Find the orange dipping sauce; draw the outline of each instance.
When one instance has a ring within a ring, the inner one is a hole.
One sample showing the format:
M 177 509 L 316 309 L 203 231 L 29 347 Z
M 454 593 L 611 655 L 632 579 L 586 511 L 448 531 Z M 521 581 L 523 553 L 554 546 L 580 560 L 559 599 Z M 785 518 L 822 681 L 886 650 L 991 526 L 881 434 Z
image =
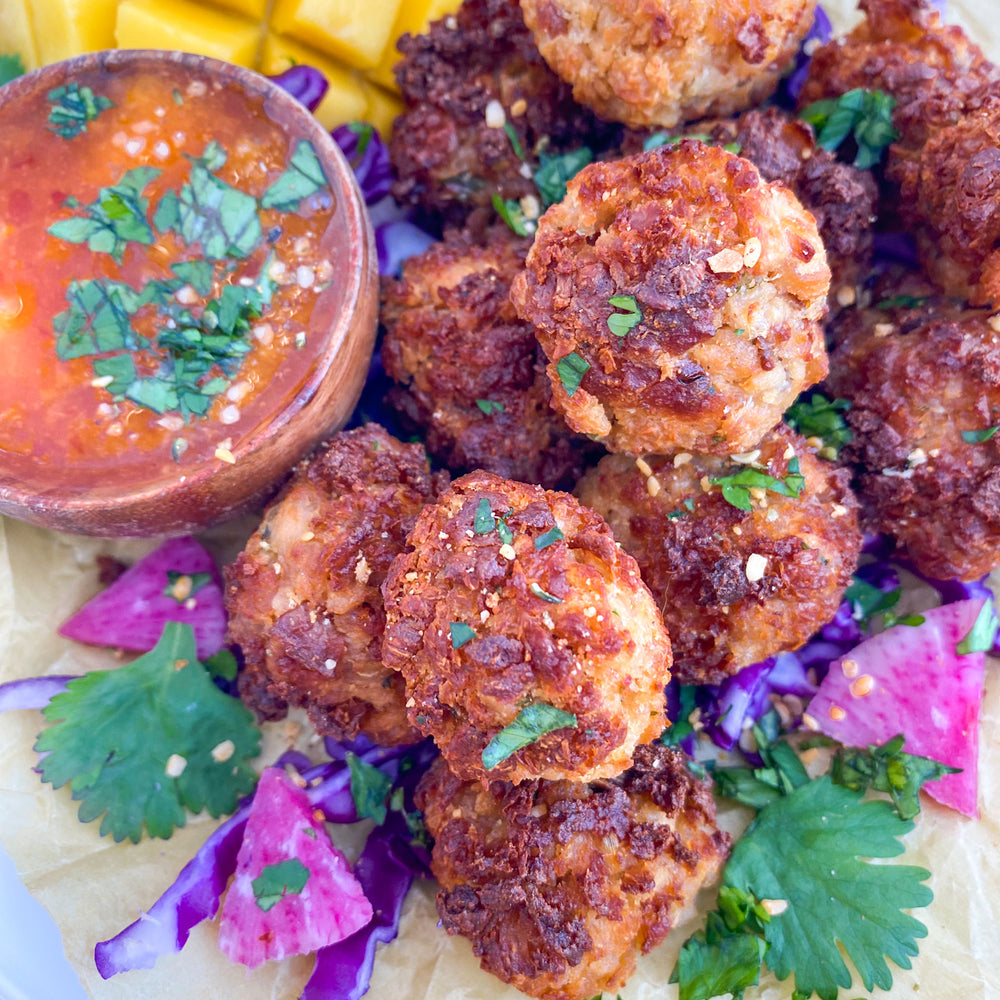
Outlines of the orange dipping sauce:
M 264 98 L 186 66 L 125 67 L 91 70 L 64 87 L 26 94 L 4 104 L 0 153 L 0 339 L 0 470 L 41 493 L 70 479 L 79 490 L 154 484 L 211 463 L 232 462 L 234 453 L 307 385 L 317 356 L 309 348 L 317 320 L 337 314 L 343 297 L 334 262 L 335 229 L 343 223 L 330 185 L 310 142 L 291 137 L 267 115 Z

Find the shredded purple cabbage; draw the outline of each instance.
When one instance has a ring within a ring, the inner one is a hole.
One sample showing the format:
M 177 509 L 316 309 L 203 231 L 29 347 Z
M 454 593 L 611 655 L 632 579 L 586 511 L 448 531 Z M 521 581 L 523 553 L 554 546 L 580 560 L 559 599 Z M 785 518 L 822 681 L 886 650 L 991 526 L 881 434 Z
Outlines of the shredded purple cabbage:
M 351 166 L 367 205 L 373 205 L 389 194 L 393 178 L 388 149 L 373 126 L 361 122 L 338 126 L 331 134 Z
M 783 82 L 782 93 L 779 98 L 781 102 L 793 107 L 798 98 L 807 76 L 812 53 L 817 45 L 829 43 L 833 33 L 832 23 L 821 5 L 817 5 L 812 25 L 804 38 L 797 54 L 795 64 L 791 73 Z
M 78 675 L 50 675 L 12 681 L 0 684 L 0 713 L 11 710 L 26 709 L 44 709 L 55 696 L 64 692 L 71 680 L 77 679 Z
M 321 71 L 309 65 L 297 64 L 280 74 L 268 77 L 302 104 L 311 112 L 315 112 L 329 88 L 329 84 Z
M 181 950 L 195 925 L 215 916 L 230 879 L 234 873 L 253 798 L 247 797 L 234 814 L 215 831 L 153 906 L 112 939 L 98 943 L 95 949 L 95 963 L 102 977 L 106 979 L 121 972 L 152 967 L 160 956 Z M 295 766 L 308 784 L 307 791 L 313 806 L 322 809 L 328 822 L 354 823 L 359 819 L 350 789 L 350 773 L 344 757 L 312 766 L 302 754 L 286 753 L 274 766 Z M 412 788 L 431 759 L 425 747 L 384 749 L 372 746 L 357 756 L 380 769 L 395 781 L 400 774 L 404 759 L 414 762 L 402 783 L 407 797 L 412 803 Z M 392 812 L 391 822 L 373 832 L 384 831 L 378 836 L 401 838 L 406 820 Z M 410 873 L 423 872 L 423 859 L 411 854 Z M 394 847 L 395 855 L 405 859 L 405 840 Z M 369 897 L 378 913 L 375 896 Z M 367 896 L 369 887 L 361 880 Z

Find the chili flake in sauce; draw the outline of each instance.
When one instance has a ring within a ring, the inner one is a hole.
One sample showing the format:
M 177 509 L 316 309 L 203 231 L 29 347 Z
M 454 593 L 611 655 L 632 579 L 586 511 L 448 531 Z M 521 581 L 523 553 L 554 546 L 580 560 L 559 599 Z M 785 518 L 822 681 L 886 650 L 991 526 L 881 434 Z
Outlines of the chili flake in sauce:
M 311 317 L 322 295 L 337 294 L 333 266 L 323 250 L 338 207 L 319 158 L 309 140 L 293 138 L 266 114 L 263 98 L 195 71 L 132 66 L 114 71 L 96 69 L 64 87 L 25 95 L 4 105 L 4 143 L 0 153 L 0 247 L 5 265 L 0 281 L 0 332 L 7 361 L 0 372 L 0 462 L 43 490 L 70 466 L 82 488 L 114 481 L 152 482 L 186 465 L 223 460 L 275 410 L 275 399 L 291 398 L 308 378 L 314 359 L 306 347 Z

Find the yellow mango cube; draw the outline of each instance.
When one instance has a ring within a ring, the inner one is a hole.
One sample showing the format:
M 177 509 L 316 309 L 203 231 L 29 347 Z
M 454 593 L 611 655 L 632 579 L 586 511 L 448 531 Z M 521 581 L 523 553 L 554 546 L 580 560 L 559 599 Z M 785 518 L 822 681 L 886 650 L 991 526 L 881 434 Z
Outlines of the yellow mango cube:
M 116 0 L 31 0 L 30 5 L 38 60 L 42 64 L 58 61 L 86 52 L 114 47 L 114 32 Z
M 297 64 L 310 65 L 320 70 L 328 80 L 329 88 L 323 100 L 315 113 L 318 120 L 328 130 L 347 122 L 365 119 L 369 103 L 359 76 L 356 72 L 336 62 L 326 55 L 285 37 L 270 33 L 265 38 L 262 51 L 260 71 L 267 75 L 277 75 Z
M 120 48 L 150 48 L 179 50 L 208 56 L 249 67 L 255 65 L 260 33 L 259 26 L 242 18 L 190 0 L 125 0 L 119 5 L 114 34 Z
M 38 54 L 32 31 L 29 6 L 26 0 L 0 0 L 0 50 L 6 54 L 14 54 L 19 55 L 27 71 L 39 66 Z
M 408 0 L 402 4 L 390 34 L 390 40 L 377 67 L 367 75 L 381 85 L 394 91 L 398 90 L 393 70 L 400 57 L 394 42 L 405 33 L 415 34 L 425 32 L 430 23 L 456 11 L 462 0 Z
M 211 0 L 215 5 L 239 12 L 249 19 L 259 22 L 264 20 L 269 0 Z
M 271 26 L 275 31 L 308 43 L 361 69 L 373 68 L 379 64 L 391 36 L 392 27 L 403 0 L 276 0 L 272 16 Z
M 383 139 L 387 141 L 391 134 L 394 120 L 403 110 L 403 105 L 397 96 L 372 83 L 365 81 L 365 94 L 367 98 L 367 108 L 364 119 L 376 127 Z

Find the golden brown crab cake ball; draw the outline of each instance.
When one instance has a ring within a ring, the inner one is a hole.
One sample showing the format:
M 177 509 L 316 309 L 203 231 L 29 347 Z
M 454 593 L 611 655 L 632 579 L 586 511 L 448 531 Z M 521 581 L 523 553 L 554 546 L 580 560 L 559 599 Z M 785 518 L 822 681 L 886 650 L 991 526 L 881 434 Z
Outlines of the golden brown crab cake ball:
M 688 138 L 679 144 L 584 168 L 568 186 L 567 197 L 543 214 L 524 271 L 513 281 L 511 297 L 520 316 L 532 323 L 547 358 L 554 403 L 574 430 L 598 438 L 611 451 L 635 454 L 689 451 L 722 455 L 750 450 L 773 427 L 799 392 L 826 376 L 827 360 L 820 320 L 825 315 L 830 273 L 815 221 L 786 187 L 765 182 L 752 162 L 721 149 Z
M 261 525 L 226 573 L 226 601 L 229 618 L 229 640 L 239 646 L 246 662 L 239 686 L 244 700 L 264 718 L 281 718 L 289 704 L 304 707 L 318 733 L 343 740 L 363 735 L 382 745 L 402 745 L 421 739 L 407 721 L 401 677 L 381 663 L 381 646 L 385 617 L 380 589 L 392 559 L 404 549 L 405 539 L 420 509 L 448 483 L 446 473 L 431 474 L 421 445 L 401 444 L 378 425 L 372 424 L 330 438 L 315 455 L 299 465 L 284 492 L 267 508 Z
M 434 739 L 454 772 L 467 780 L 591 779 L 616 774 L 629 766 L 636 745 L 656 738 L 665 727 L 663 687 L 670 676 L 670 642 L 657 609 L 634 560 L 620 549 L 603 519 L 568 495 L 478 472 L 460 478 L 419 516 L 409 538 L 410 550 L 395 559 L 384 588 L 387 623 L 383 653 L 384 663 L 404 675 L 410 724 Z
M 637 559 L 644 579 L 657 600 L 672 641 L 674 676 L 687 684 L 718 683 L 742 668 L 779 652 L 796 649 L 835 614 L 856 565 L 861 544 L 857 504 L 849 487 L 849 473 L 815 456 L 805 440 L 782 423 L 749 453 L 726 458 L 680 454 L 674 458 L 607 455 L 577 486 L 577 496 L 604 516 L 622 547 Z
M 828 391 L 850 401 L 846 419 L 855 437 L 841 451 L 841 458 L 854 465 L 865 530 L 890 534 L 922 573 L 936 579 L 975 579 L 1000 565 L 1000 434 L 1000 322 L 987 311 L 967 309 L 959 302 L 932 294 L 924 285 L 924 295 L 914 295 L 912 282 L 903 296 L 891 295 L 869 309 L 846 311 L 837 322 Z
M 544 62 L 524 21 L 517 0 L 465 0 L 455 13 L 432 23 L 426 33 L 402 36 L 398 44 L 402 57 L 394 70 L 405 109 L 394 125 L 388 148 L 397 179 L 393 190 L 397 198 L 443 216 L 451 225 L 461 225 L 473 211 L 493 213 L 492 199 L 497 195 L 506 200 L 538 195 L 529 167 L 538 167 L 540 153 L 561 153 L 586 145 L 597 149 L 616 141 L 619 128 L 599 122 L 591 111 L 572 100 L 571 90 Z
M 634 126 L 668 126 L 705 117 L 732 114 L 763 101 L 775 91 L 782 71 L 794 56 L 813 19 L 816 0 L 644 0 L 640 3 L 618 0 L 520 0 L 525 19 L 544 58 L 561 78 L 572 84 L 574 97 L 604 118 Z
M 533 781 L 516 786 L 504 782 L 482 783 L 460 780 L 438 759 L 421 781 L 416 797 L 434 841 L 431 869 L 441 885 L 436 901 L 444 930 L 468 938 L 484 969 L 527 994 L 547 1000 L 583 1000 L 620 989 L 635 969 L 637 957 L 651 950 L 684 918 L 701 886 L 714 880 L 729 851 L 729 836 L 718 830 L 710 785 L 691 774 L 681 753 L 656 744 L 637 748 L 634 765 L 624 774 L 597 782 Z
M 465 232 L 448 231 L 444 240 L 404 263 L 401 278 L 383 282 L 381 317 L 385 330 L 381 356 L 387 372 L 398 384 L 389 394 L 389 401 L 422 437 L 430 454 L 454 472 L 467 472 L 478 468 L 553 488 L 573 485 L 593 444 L 572 434 L 561 416 L 550 406 L 551 390 L 540 350 L 531 326 L 518 318 L 508 296 L 512 278 L 521 269 L 530 241 L 516 238 L 507 227 L 492 230 L 484 245 Z

